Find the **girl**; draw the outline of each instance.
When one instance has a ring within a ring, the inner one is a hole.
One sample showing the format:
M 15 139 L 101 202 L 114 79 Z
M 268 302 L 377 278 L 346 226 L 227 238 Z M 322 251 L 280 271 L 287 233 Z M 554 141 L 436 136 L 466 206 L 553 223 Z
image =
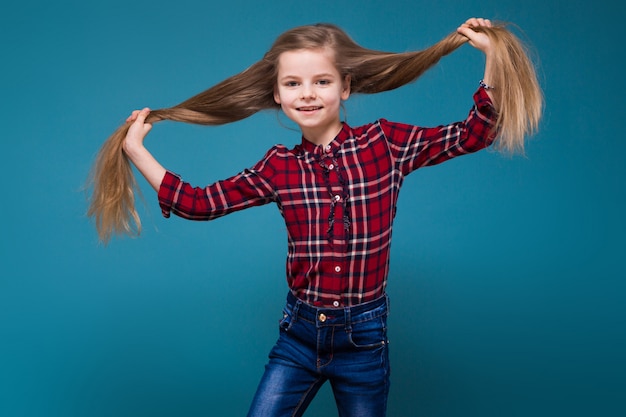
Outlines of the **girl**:
M 288 237 L 287 281 L 290 288 L 279 334 L 248 416 L 301 416 L 323 383 L 330 380 L 340 416 L 384 417 L 389 386 L 389 368 L 386 331 L 387 304 L 386 290 L 391 232 L 397 198 L 404 176 L 416 169 L 484 148 L 495 142 L 508 151 L 523 150 L 524 137 L 537 127 L 543 102 L 532 65 L 518 40 L 502 27 L 494 27 L 489 20 L 471 18 L 440 43 L 422 52 L 397 54 L 368 50 L 355 44 L 343 31 L 333 25 L 317 25 L 295 28 L 281 35 L 261 61 L 210 89 L 168 110 L 136 110 L 102 148 L 94 169 L 94 190 L 90 209 L 104 241 L 114 232 L 132 232 L 131 217 L 139 229 L 139 221 L 133 206 L 133 180 L 128 158 L 156 191 L 164 217 L 174 214 L 193 220 L 209 220 L 253 206 L 275 202 L 286 222 Z M 254 167 L 204 188 L 194 188 L 160 165 L 142 144 L 154 121 L 166 119 L 205 124 L 220 124 L 242 119 L 260 110 L 278 106 L 302 131 L 302 143 L 291 150 L 279 145 L 272 147 Z M 372 93 L 392 89 L 411 82 L 442 57 L 467 41 L 486 55 L 485 71 L 467 119 L 447 126 L 424 128 L 381 120 L 364 126 L 353 128 L 340 120 L 340 106 L 353 93 Z

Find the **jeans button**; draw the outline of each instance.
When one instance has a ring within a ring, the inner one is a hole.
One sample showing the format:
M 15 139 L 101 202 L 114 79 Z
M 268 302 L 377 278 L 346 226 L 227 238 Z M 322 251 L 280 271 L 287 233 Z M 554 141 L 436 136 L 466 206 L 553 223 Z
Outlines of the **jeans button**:
M 327 318 L 325 314 L 321 313 L 320 313 L 318 317 L 320 322 L 325 322 Z

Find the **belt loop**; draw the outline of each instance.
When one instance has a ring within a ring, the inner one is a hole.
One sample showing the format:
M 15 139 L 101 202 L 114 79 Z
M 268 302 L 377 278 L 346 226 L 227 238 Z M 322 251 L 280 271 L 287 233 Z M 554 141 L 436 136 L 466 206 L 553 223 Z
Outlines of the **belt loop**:
M 296 320 L 297 322 L 299 310 L 302 303 L 302 301 L 298 298 L 296 298 L 292 312 L 292 320 L 295 324 Z
M 349 307 L 344 307 L 345 325 L 345 329 L 347 333 L 351 333 L 351 307 L 347 306 Z

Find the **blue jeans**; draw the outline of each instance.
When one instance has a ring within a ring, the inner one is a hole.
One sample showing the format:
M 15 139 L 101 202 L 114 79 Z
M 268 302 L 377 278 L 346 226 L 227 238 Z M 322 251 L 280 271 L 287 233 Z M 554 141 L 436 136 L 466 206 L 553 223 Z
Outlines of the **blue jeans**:
M 319 308 L 306 304 L 289 293 L 280 326 L 280 337 L 268 356 L 269 360 L 247 417 L 294 417 L 302 415 L 320 388 L 326 381 L 330 381 L 340 417 L 385 417 L 389 385 L 388 342 L 386 332 L 388 301 L 386 296 L 371 302 L 344 308 Z

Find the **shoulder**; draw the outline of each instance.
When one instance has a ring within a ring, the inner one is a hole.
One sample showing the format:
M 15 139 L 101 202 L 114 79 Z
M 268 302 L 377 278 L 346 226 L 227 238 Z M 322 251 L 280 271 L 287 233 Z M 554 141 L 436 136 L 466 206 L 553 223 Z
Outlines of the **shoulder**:
M 289 158 L 294 155 L 294 149 L 290 149 L 285 146 L 281 144 L 276 144 L 267 150 L 265 154 L 259 163 L 266 161 Z
M 355 150 L 355 151 L 380 146 L 387 147 L 388 139 L 387 130 L 388 130 L 386 126 L 390 124 L 386 119 L 378 119 L 373 122 L 367 123 L 356 127 L 348 126 L 344 130 L 346 136 L 343 142 L 342 147 L 344 151 Z
M 408 132 L 415 130 L 416 126 L 403 123 L 393 122 L 381 117 L 375 121 L 353 129 L 353 136 L 358 141 L 374 141 L 380 139 L 388 140 L 400 135 L 404 136 Z
M 277 144 L 268 149 L 263 157 L 252 169 L 253 171 L 269 173 L 282 168 L 288 161 L 296 158 L 296 148 L 292 149 L 280 144 Z
M 384 119 L 378 119 L 376 121 L 359 126 L 355 127 L 349 127 L 350 135 L 352 139 L 358 142 L 363 141 L 370 141 L 379 138 L 383 133 L 383 126 L 389 123 Z

